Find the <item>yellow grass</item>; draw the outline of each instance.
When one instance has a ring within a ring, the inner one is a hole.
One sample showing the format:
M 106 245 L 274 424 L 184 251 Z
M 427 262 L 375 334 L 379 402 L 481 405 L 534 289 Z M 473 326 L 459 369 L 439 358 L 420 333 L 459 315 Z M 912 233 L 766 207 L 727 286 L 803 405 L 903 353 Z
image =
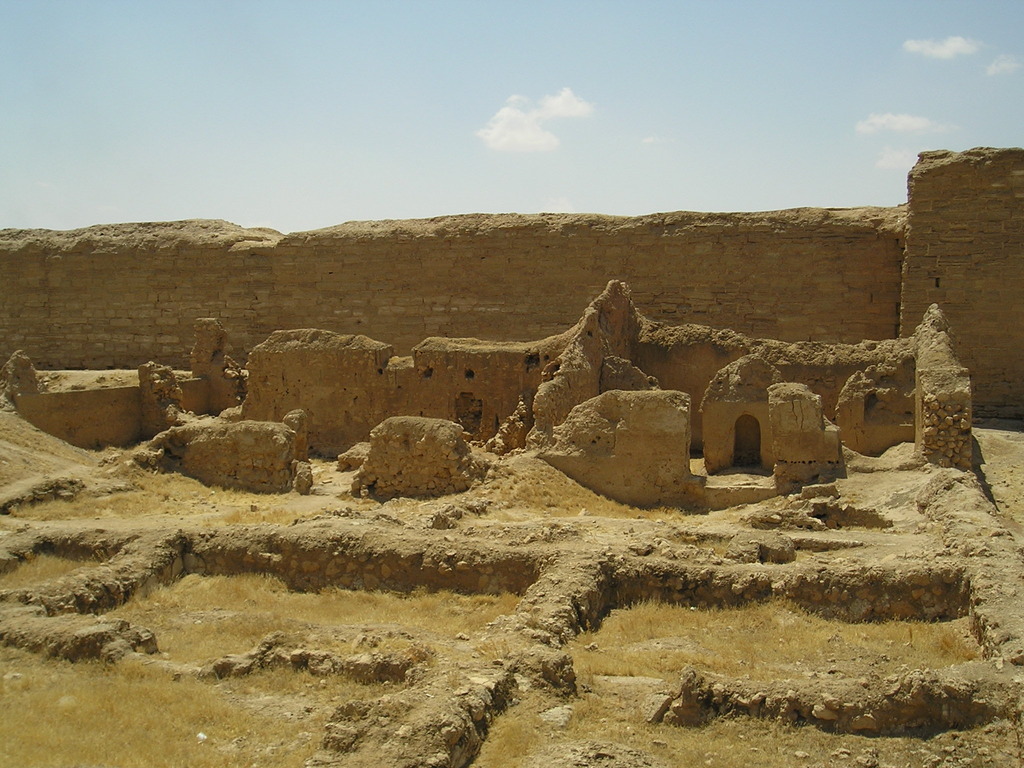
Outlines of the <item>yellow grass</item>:
M 168 672 L 142 664 L 69 663 L 43 659 L 8 647 L 0 650 L 0 765 L 32 767 L 53 766 L 117 766 L 125 768 L 160 766 L 247 768 L 254 765 L 269 768 L 298 768 L 317 749 L 326 717 L 334 707 L 349 699 L 381 695 L 380 686 L 362 686 L 336 677 L 325 684 L 285 671 L 259 673 L 243 679 L 208 684 L 186 676 L 174 681 Z
M 976 658 L 979 650 L 970 635 L 966 619 L 946 623 L 896 622 L 854 624 L 820 618 L 782 601 L 713 610 L 696 610 L 683 606 L 649 602 L 611 612 L 598 631 L 581 634 L 572 645 L 578 675 L 622 675 L 658 677 L 670 680 L 689 664 L 715 673 L 775 680 L 800 674 L 805 670 L 860 665 L 879 674 L 890 674 L 904 665 L 914 668 L 939 668 Z
M 36 584 L 58 578 L 78 569 L 90 567 L 94 562 L 66 558 L 45 554 L 30 556 L 13 570 L 0 575 L 0 589 L 13 589 Z
M 449 638 L 459 632 L 474 632 L 496 617 L 514 611 L 518 598 L 514 595 L 463 595 L 442 591 L 434 592 L 418 591 L 408 595 L 398 593 L 351 591 L 331 588 L 317 593 L 293 593 L 278 579 L 266 575 L 248 574 L 236 576 L 187 576 L 173 584 L 131 601 L 111 614 L 150 628 L 156 633 L 160 649 L 176 661 L 199 663 L 227 654 L 248 651 L 267 634 L 274 631 L 307 632 L 312 628 L 344 625 L 393 624 L 422 629 Z

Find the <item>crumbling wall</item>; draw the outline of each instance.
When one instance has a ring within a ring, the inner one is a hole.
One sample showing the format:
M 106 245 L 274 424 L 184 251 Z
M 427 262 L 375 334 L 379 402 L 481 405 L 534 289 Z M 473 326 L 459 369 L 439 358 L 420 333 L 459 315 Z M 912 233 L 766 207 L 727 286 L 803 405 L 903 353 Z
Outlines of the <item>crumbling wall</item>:
M 157 435 L 135 454 L 139 464 L 157 469 L 180 472 L 209 485 L 266 493 L 286 493 L 294 488 L 308 492 L 309 473 L 305 455 L 300 454 L 301 443 L 293 429 L 282 423 L 251 421 L 228 422 L 217 418 L 203 418 L 173 427 Z
M 550 445 L 555 427 L 563 422 L 575 406 L 598 395 L 601 391 L 602 380 L 606 378 L 605 359 L 628 360 L 635 356 L 638 337 L 643 320 L 632 301 L 630 288 L 622 281 L 612 280 L 590 304 L 577 324 L 565 334 L 566 341 L 562 353 L 542 371 L 543 382 L 536 391 L 533 402 L 533 427 L 528 438 L 528 445 L 539 448 Z
M 821 397 L 825 414 L 830 417 L 836 412 L 842 389 L 850 376 L 871 366 L 912 366 L 914 347 L 911 339 L 863 341 L 856 344 L 813 342 L 788 342 L 776 339 L 756 339 L 735 331 L 691 324 L 674 326 L 644 321 L 637 341 L 634 362 L 646 373 L 654 377 L 663 388 L 691 392 L 696 400 L 702 398 L 718 371 L 745 355 L 753 354 L 770 363 L 779 371 L 782 380 L 803 383 Z M 698 410 L 694 415 L 692 427 L 693 448 L 698 450 L 704 441 L 704 414 Z
M 216 221 L 107 225 L 72 231 L 2 230 L 0 240 L 0 360 L 21 347 L 41 368 L 133 368 L 149 360 L 186 368 L 195 317 L 218 317 L 230 330 L 239 359 L 276 329 L 320 327 L 341 334 L 366 334 L 389 341 L 405 354 L 424 337 L 479 337 L 498 340 L 543 338 L 569 327 L 611 277 L 630 281 L 636 302 L 654 319 L 731 327 L 757 336 L 852 341 L 893 336 L 897 327 L 902 213 L 899 209 L 797 210 L 764 213 L 724 214 L 679 212 L 630 217 L 572 214 L 455 216 L 413 221 L 354 222 L 327 229 L 288 235 Z
M 0 410 L 16 411 L 16 403 L 17 397 L 23 394 L 37 394 L 39 390 L 37 373 L 31 359 L 20 350 L 16 350 L 0 369 Z
M 457 421 L 476 442 L 489 440 L 515 412 L 521 402 L 532 404 L 534 395 L 543 380 L 543 369 L 564 351 L 567 335 L 563 334 L 532 342 L 492 342 L 475 339 L 454 339 L 430 338 L 416 345 L 413 351 L 410 374 L 394 393 L 395 412 Z M 532 407 L 527 414 L 527 429 L 532 426 Z
M 190 364 L 193 377 L 203 379 L 207 384 L 207 401 L 205 411 L 216 413 L 240 405 L 246 397 L 246 373 L 233 359 L 226 354 L 229 348 L 226 330 L 217 318 L 197 318 L 194 323 L 195 341 L 190 354 Z
M 476 441 L 487 441 L 525 400 L 531 403 L 542 378 L 542 368 L 563 351 L 565 335 L 533 342 L 487 342 L 474 339 L 426 339 L 415 347 L 412 356 L 392 357 L 392 346 L 361 336 L 344 336 L 321 330 L 278 331 L 253 350 L 248 365 L 248 395 L 242 407 L 243 417 L 278 421 L 293 408 L 303 408 L 309 415 L 310 450 L 325 455 L 335 455 L 368 438 L 371 428 L 390 416 L 409 415 L 457 421 Z
M 960 340 L 955 352 L 973 377 L 975 408 L 980 415 L 1024 417 L 1024 357 L 1020 354 L 1024 319 L 1024 149 L 975 148 L 964 152 L 924 152 L 909 175 L 909 212 L 901 306 L 900 334 L 910 337 L 930 304 L 939 304 Z
M 372 427 L 391 414 L 388 390 L 384 383 L 392 346 L 361 336 L 344 336 L 323 330 L 302 329 L 276 332 L 252 350 L 248 365 L 248 395 L 242 407 L 242 418 L 266 421 L 281 421 L 288 412 L 298 408 L 305 410 L 309 420 L 309 450 L 326 455 L 336 454 L 365 438 Z
M 896 363 L 873 365 L 850 376 L 843 387 L 836 410 L 835 421 L 841 432 L 844 445 L 859 453 L 876 456 L 898 443 L 910 442 L 915 439 L 914 417 L 915 365 L 910 357 Z
M 150 362 L 138 367 L 139 395 L 141 414 L 141 432 L 143 437 L 149 438 L 166 429 L 179 423 L 183 412 L 182 405 L 183 393 L 177 381 L 174 371 L 169 367 Z
M 703 502 L 702 487 L 690 473 L 689 456 L 690 396 L 685 393 L 673 391 L 631 391 L 609 390 L 574 407 L 562 424 L 554 429 L 553 444 L 540 454 L 543 459 L 581 484 L 615 500 L 638 506 L 675 505 L 695 505 Z

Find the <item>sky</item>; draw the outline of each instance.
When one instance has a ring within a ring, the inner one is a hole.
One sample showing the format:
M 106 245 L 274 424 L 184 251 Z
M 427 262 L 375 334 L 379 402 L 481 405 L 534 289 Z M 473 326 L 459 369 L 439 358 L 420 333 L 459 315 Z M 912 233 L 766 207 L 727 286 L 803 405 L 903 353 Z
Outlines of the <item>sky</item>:
M 0 227 L 69 229 L 104 223 L 209 218 L 291 232 L 331 226 L 350 220 L 420 218 L 463 213 L 580 212 L 631 215 L 670 211 L 756 211 L 808 206 L 896 205 L 906 201 L 906 175 L 921 150 L 1024 145 L 1024 2 L 1020 0 L 618 0 L 0 0 Z

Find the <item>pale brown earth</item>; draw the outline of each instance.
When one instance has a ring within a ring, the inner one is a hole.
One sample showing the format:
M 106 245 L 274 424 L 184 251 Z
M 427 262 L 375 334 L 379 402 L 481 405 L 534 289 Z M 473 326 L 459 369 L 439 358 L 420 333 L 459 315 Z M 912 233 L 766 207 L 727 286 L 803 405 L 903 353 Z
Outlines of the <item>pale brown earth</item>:
M 1023 764 L 1019 715 L 1024 647 L 1020 524 L 1024 515 L 1024 431 L 1014 421 L 976 427 L 978 475 L 921 466 L 907 444 L 875 460 L 848 455 L 849 477 L 812 492 L 693 515 L 665 507 L 644 511 L 595 495 L 528 453 L 503 459 L 470 491 L 430 500 L 398 498 L 383 503 L 349 493 L 353 473 L 316 460 L 312 494 L 262 495 L 208 488 L 189 478 L 143 472 L 122 451 L 87 452 L 49 438 L 9 413 L 0 413 L 0 499 L 8 499 L 0 531 L 0 765 L 532 766 L 630 768 L 649 766 L 1007 766 Z M 736 533 L 788 541 L 793 560 L 743 562 L 727 556 Z M 690 705 L 704 679 L 712 691 L 696 710 Z M 866 714 L 884 731 L 856 730 Z M 685 724 L 695 711 L 704 724 Z

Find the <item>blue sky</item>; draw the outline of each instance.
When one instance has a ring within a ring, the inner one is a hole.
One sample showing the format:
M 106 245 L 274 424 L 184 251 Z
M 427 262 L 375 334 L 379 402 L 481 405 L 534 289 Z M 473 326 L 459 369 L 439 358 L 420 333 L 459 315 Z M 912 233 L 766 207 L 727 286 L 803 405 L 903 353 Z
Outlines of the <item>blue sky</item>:
M 460 213 L 570 211 L 631 215 L 673 210 L 748 211 L 807 206 L 895 205 L 906 200 L 906 174 L 919 150 L 1024 145 L 1024 1 L 749 1 L 369 0 L 202 0 L 0 0 L 0 226 L 66 229 L 108 222 L 216 218 L 293 232 L 359 219 L 412 218 Z

